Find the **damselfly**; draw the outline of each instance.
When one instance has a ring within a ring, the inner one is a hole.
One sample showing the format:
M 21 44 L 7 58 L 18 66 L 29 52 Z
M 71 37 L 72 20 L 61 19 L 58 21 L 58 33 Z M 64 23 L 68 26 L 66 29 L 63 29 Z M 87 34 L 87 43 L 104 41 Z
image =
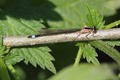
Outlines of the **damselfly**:
M 91 32 L 96 33 L 96 31 L 97 31 L 95 27 L 91 28 L 85 27 L 82 29 L 74 29 L 60 30 L 51 30 L 47 29 L 42 31 L 41 33 L 36 35 L 31 35 L 27 37 L 29 38 L 33 38 L 33 39 L 38 37 L 45 36 L 57 35 L 62 34 L 66 34 L 70 33 L 79 32 L 80 34 L 78 36 L 81 34 L 89 33 L 85 36 L 88 36 Z

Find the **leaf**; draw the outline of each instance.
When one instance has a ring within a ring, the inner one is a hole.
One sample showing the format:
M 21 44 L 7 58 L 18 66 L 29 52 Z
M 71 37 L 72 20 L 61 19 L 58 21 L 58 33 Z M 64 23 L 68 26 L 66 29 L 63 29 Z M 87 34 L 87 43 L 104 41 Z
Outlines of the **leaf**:
M 3 39 L 4 38 L 0 37 L 0 57 L 4 57 L 4 55 L 8 53 L 10 49 L 11 48 L 5 48 L 7 47 L 3 45 Z
M 99 63 L 99 62 L 96 57 L 98 56 L 95 50 L 90 44 L 86 43 L 79 43 L 76 45 L 82 48 L 78 48 L 83 50 L 81 50 L 83 54 L 83 58 L 86 58 L 88 63 L 92 62 L 93 64 L 98 65 Z
M 96 6 L 99 11 L 103 11 L 107 9 L 103 7 L 107 5 L 108 4 L 104 5 L 106 1 L 107 4 L 107 1 L 105 0 L 92 0 L 94 1 L 88 0 L 72 0 L 68 1 L 64 0 L 44 0 L 46 1 L 39 0 L 34 0 L 36 1 L 40 1 L 40 3 L 36 3 L 40 5 L 36 6 L 35 6 L 31 4 L 30 4 L 29 0 L 15 0 L 13 1 L 4 7 L 2 7 L 2 10 L 3 14 L 0 14 L 0 31 L 1 29 L 0 35 L 5 36 L 23 36 L 33 34 L 37 34 L 40 29 L 46 27 L 42 24 L 44 24 L 48 27 L 55 28 L 67 28 L 80 27 L 84 26 L 84 22 L 86 22 L 86 15 L 88 11 L 87 12 L 86 2 L 88 5 L 88 3 L 92 5 Z M 24 55 L 25 55 L 29 53 L 32 53 L 32 56 L 35 50 L 37 55 L 39 52 L 39 48 L 28 50 L 30 49 L 24 49 L 24 48 L 19 50 L 14 48 L 13 51 L 15 54 L 19 54 L 20 55 L 26 59 L 30 58 L 28 56 L 28 54 L 26 58 Z M 33 62 L 37 60 L 33 60 L 34 58 L 31 60 L 25 60 L 26 63 L 30 61 L 35 67 L 36 65 L 37 64 Z M 39 21 L 42 19 L 44 22 Z M 44 56 L 41 58 L 44 59 L 45 59 Z M 44 69 L 43 65 L 42 64 L 41 65 Z M 47 53 L 45 52 L 43 51 L 43 53 Z M 116 8 L 113 9 L 116 10 Z M 108 14 L 110 12 L 109 10 Z M 23 53 L 25 54 L 20 54 Z M 30 57 L 31 59 L 31 54 Z M 49 64 L 51 64 L 50 62 Z
M 118 79 L 113 73 L 108 66 L 109 65 L 104 65 L 106 64 L 97 66 L 90 64 L 82 64 L 80 65 L 75 67 L 71 66 L 68 67 L 62 70 L 57 74 L 48 79 L 49 80 L 118 80 Z
M 97 10 L 98 9 L 95 9 L 92 7 L 88 5 L 87 7 L 88 9 L 88 13 L 87 18 L 88 22 L 86 24 L 89 26 L 93 26 L 91 27 L 95 26 L 95 27 L 100 29 L 104 28 L 104 24 L 103 17 Z
M 106 10 L 103 10 L 103 14 L 106 16 L 110 16 L 117 13 L 117 9 L 119 9 L 120 7 L 119 2 L 120 4 L 120 0 L 106 0 L 105 4 L 104 2 L 104 7 L 102 7 Z
M 69 28 L 78 27 L 82 28 L 81 27 L 85 26 L 85 22 L 87 21 L 86 16 L 87 12 L 88 13 L 87 9 L 86 4 L 90 5 L 94 5 L 99 12 L 103 14 L 107 14 L 106 15 L 110 13 L 110 11 L 114 11 L 112 10 L 116 11 L 116 8 L 113 7 L 113 10 L 108 8 L 109 7 L 112 7 L 107 3 L 110 1 L 106 0 L 91 0 L 93 1 L 89 0 L 72 0 L 68 1 L 62 0 L 58 1 L 60 0 L 49 0 L 53 3 L 55 4 L 53 5 L 57 7 L 54 7 L 54 11 L 59 14 L 58 16 L 51 13 L 51 14 L 47 14 L 47 16 L 50 15 L 50 16 L 52 15 L 52 17 L 56 17 L 58 21 L 50 20 L 47 21 L 49 25 L 53 28 L 61 28 L 61 26 L 64 28 Z M 113 1 L 114 5 L 116 4 L 116 1 Z M 106 10 L 109 10 L 107 13 Z M 43 5 L 44 7 L 46 6 L 44 5 Z M 61 18 L 58 17 L 60 16 Z M 107 5 L 108 7 L 106 7 Z M 111 15 L 113 15 L 112 13 Z
M 40 31 L 40 27 L 41 28 L 45 27 L 39 22 L 41 21 L 30 20 L 26 20 L 22 18 L 18 19 L 10 16 L 6 16 L 4 17 L 8 20 L 1 20 L 0 23 L 1 29 L 2 33 L 1 31 L 2 36 L 7 36 L 5 35 L 9 36 L 13 36 L 14 34 L 14 36 L 19 35 L 23 36 L 21 35 L 28 35 L 29 34 L 30 36 L 31 32 L 33 34 L 34 33 L 35 35 L 35 31 L 37 34 L 39 29 Z M 15 24 L 12 24 L 13 23 Z M 35 28 L 32 28 L 33 27 Z
M 5 48 L 5 46 L 0 46 L 0 57 L 4 56 L 5 52 L 4 54 Z
M 111 46 L 115 47 L 116 46 L 120 46 L 120 41 L 118 40 L 109 40 L 111 41 L 106 41 L 104 42 Z
M 102 51 L 108 55 L 113 59 L 119 64 L 120 64 L 120 54 L 117 50 L 112 47 L 108 45 L 104 42 L 100 40 L 96 41 L 91 41 L 90 44 L 95 47 Z
M 86 14 L 88 13 L 86 5 L 87 4 L 93 5 L 95 1 L 97 3 L 97 1 L 95 0 L 93 2 L 88 0 L 83 1 L 85 0 L 75 0 L 67 1 L 63 0 L 59 1 L 51 0 L 54 4 L 55 3 L 56 6 L 57 4 L 57 8 L 55 8 L 55 12 L 56 11 L 62 15 L 60 16 L 64 19 L 61 21 L 59 21 L 60 26 L 64 26 L 65 28 L 69 27 L 70 28 L 77 27 L 81 28 L 86 24 L 84 23 L 87 19 L 86 18 Z M 50 25 L 51 23 L 53 27 L 54 25 L 54 24 L 59 27 L 59 26 L 54 23 L 56 22 L 50 21 Z M 104 1 L 104 0 L 100 1 L 98 1 L 98 3 L 102 4 Z
M 37 67 L 38 64 L 42 69 L 48 68 L 47 69 L 54 73 L 56 73 L 56 70 L 52 62 L 53 61 L 55 60 L 49 52 L 52 51 L 47 47 L 30 47 L 26 48 L 22 48 L 14 49 L 12 50 L 12 54 L 16 54 L 23 58 L 25 63 L 28 64 L 29 61 L 34 67 Z
M 3 36 L 22 36 L 34 34 L 38 34 L 38 32 L 41 28 L 45 28 L 45 27 L 41 21 L 41 17 L 34 11 L 32 10 L 35 9 L 28 6 L 29 5 L 25 5 L 24 4 L 24 8 L 20 9 L 22 8 L 17 9 L 15 9 L 19 7 L 23 7 L 23 5 L 24 1 L 19 2 L 18 0 L 18 4 L 12 5 L 11 6 L 12 8 L 10 9 L 10 5 L 8 9 L 4 10 L 5 13 L 7 13 L 7 15 L 0 14 L 1 19 L 2 19 L 4 20 L 0 20 L 0 24 L 1 34 Z M 6 56 L 6 63 L 9 64 L 15 64 L 22 60 L 27 64 L 29 62 L 36 67 L 37 64 L 44 69 L 46 68 L 53 72 L 53 73 L 57 73 L 56 72 L 55 68 L 52 62 L 50 62 L 54 60 L 54 58 L 47 52 L 51 51 L 47 48 L 49 47 L 31 48 L 26 49 L 21 47 L 21 48 L 18 49 L 14 48 L 12 49 L 11 54 L 11 55 Z
M 25 58 L 23 58 L 20 56 L 16 54 L 8 54 L 8 55 L 4 57 L 5 63 L 8 65 L 16 65 L 14 64 L 18 63 L 24 59 Z

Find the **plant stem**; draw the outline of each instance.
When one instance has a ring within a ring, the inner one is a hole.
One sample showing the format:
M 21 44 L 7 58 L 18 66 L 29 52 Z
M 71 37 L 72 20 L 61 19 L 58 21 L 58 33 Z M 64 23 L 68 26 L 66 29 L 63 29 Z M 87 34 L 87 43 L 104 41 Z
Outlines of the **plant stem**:
M 8 72 L 8 71 L 4 62 L 1 57 L 0 60 L 0 80 L 11 80 L 9 75 Z
M 82 34 L 81 35 L 79 30 L 79 32 L 69 33 L 59 34 L 47 36 L 41 36 L 37 38 L 28 38 L 28 36 L 7 36 L 3 38 L 3 45 L 11 47 L 20 46 L 25 46 L 32 45 L 30 46 L 34 45 L 43 44 L 58 43 L 63 42 L 78 41 L 87 41 L 92 40 L 107 39 L 119 39 L 120 37 L 120 28 L 114 28 L 114 29 L 98 30 L 97 33 L 94 34 L 94 37 L 92 34 L 94 33 L 90 33 L 89 36 L 88 33 Z M 86 37 L 87 34 L 88 36 Z M 78 36 L 79 35 L 81 36 Z
M 9 65 L 7 66 L 10 71 L 15 79 L 16 80 L 21 80 L 21 79 L 17 73 L 12 65 Z
M 79 63 L 81 58 L 82 53 L 81 49 L 82 50 L 80 46 L 75 60 L 74 67 L 77 66 L 78 66 Z
M 120 20 L 116 21 L 105 26 L 106 29 L 108 29 L 119 25 L 120 24 Z

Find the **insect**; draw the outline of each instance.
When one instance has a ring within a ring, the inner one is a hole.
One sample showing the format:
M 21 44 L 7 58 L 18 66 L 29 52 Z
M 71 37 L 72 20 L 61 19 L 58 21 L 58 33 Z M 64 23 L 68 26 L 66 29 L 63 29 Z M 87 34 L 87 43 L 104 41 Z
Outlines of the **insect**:
M 86 36 L 86 37 L 91 33 L 95 34 L 97 31 L 96 27 L 94 25 L 93 28 L 90 28 L 86 26 L 82 29 L 80 30 L 82 31 L 80 31 L 78 36 L 74 39 L 74 41 L 82 34 L 88 33 Z
M 40 34 L 36 35 L 32 35 L 28 36 L 28 38 L 32 38 L 33 39 L 38 37 L 43 36 L 55 35 L 67 33 L 79 32 L 79 35 L 73 40 L 77 40 L 75 39 L 82 34 L 89 33 L 85 36 L 87 37 L 90 33 L 94 32 L 92 33 L 96 33 L 97 31 L 95 27 L 95 25 L 93 28 L 89 28 L 85 26 L 83 29 L 75 29 L 61 30 L 51 30 L 47 29 L 42 31 Z
M 67 33 L 71 33 L 82 30 L 80 29 L 73 29 L 61 30 L 52 30 L 46 29 L 42 31 L 41 32 L 41 33 L 37 35 L 31 35 L 27 37 L 29 38 L 33 38 L 33 39 L 38 37 L 43 36 L 55 35 Z

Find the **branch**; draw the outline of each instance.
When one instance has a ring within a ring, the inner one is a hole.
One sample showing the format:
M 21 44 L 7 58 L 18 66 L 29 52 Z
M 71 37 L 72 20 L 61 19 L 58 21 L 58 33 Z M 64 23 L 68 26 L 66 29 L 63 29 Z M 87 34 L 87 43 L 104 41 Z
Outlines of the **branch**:
M 79 32 L 68 33 L 60 34 L 46 36 L 42 36 L 37 38 L 31 39 L 33 38 L 28 38 L 28 36 L 15 36 L 17 37 L 13 36 L 11 37 L 6 36 L 8 37 L 3 37 L 3 45 L 11 47 L 20 46 L 36 45 L 41 44 L 57 43 L 64 42 L 80 41 L 87 41 L 91 40 L 106 39 L 120 39 L 120 28 L 114 28 L 114 29 L 98 30 L 96 34 L 95 32 L 94 36 L 93 33 L 90 33 L 87 37 L 85 36 L 89 33 L 78 35 L 81 33 Z

